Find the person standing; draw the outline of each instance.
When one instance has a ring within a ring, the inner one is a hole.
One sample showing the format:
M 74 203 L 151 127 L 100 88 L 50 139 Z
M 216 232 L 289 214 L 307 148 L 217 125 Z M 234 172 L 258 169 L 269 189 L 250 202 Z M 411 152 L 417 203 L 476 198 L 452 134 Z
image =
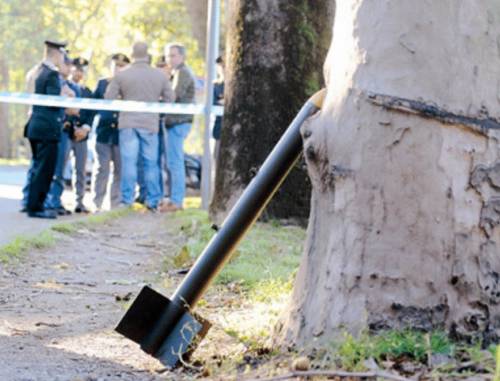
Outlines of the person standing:
M 72 123 L 72 119 L 78 115 L 79 109 L 67 108 L 64 110 L 63 125 L 58 146 L 58 153 L 55 165 L 54 175 L 44 204 L 46 209 L 53 211 L 56 214 L 62 216 L 71 214 L 71 212 L 63 206 L 61 198 L 64 190 L 64 179 L 63 177 L 64 169 L 67 163 L 71 147 L 71 140 L 74 135 L 74 131 Z M 69 80 L 71 69 L 72 61 L 66 54 L 59 69 L 60 78 L 62 87 L 61 94 L 73 98 L 77 96 L 79 89 L 76 85 Z
M 162 198 L 170 195 L 170 176 L 168 172 L 167 163 L 167 136 L 164 122 L 165 114 L 160 114 L 159 135 L 159 155 L 158 164 L 160 167 L 160 186 L 162 194 Z M 156 67 L 163 72 L 166 77 L 170 80 L 171 74 L 169 69 L 164 55 L 161 55 L 156 63 Z
M 97 111 L 97 117 L 99 118 L 96 130 L 96 150 L 98 167 L 94 184 L 94 203 L 98 211 L 101 210 L 107 190 L 110 173 L 110 164 L 113 163 L 113 174 L 110 198 L 111 204 L 111 208 L 117 207 L 121 201 L 120 184 L 120 173 L 121 169 L 120 160 L 118 123 L 118 112 L 108 111 Z M 93 94 L 93 98 L 98 99 L 104 99 L 107 87 L 112 79 L 120 71 L 130 64 L 129 58 L 125 54 L 118 53 L 111 56 L 111 69 L 112 77 L 100 79 Z
M 162 200 L 166 195 L 170 195 L 170 189 L 168 183 L 169 179 L 168 170 L 166 166 L 166 134 L 164 124 L 164 120 L 165 114 L 160 114 L 159 129 L 158 137 L 159 139 L 159 150 L 158 165 L 160 169 L 160 190 Z M 136 200 L 137 203 L 144 204 L 146 193 L 145 182 L 144 184 L 143 166 L 141 160 L 138 161 L 138 179 L 139 191 Z M 170 81 L 170 73 L 167 67 L 164 55 L 160 56 L 155 65 L 158 69 L 164 73 Z
M 213 104 L 219 106 L 224 106 L 224 63 L 223 58 L 219 56 L 216 60 L 217 78 L 214 82 L 213 93 Z M 212 132 L 212 135 L 216 142 L 214 150 L 214 159 L 217 164 L 217 162 L 220 150 L 220 140 L 222 125 L 222 116 L 216 116 Z
M 27 128 L 26 134 L 29 140 L 32 151 L 32 175 L 29 182 L 27 213 L 29 217 L 55 219 L 56 214 L 44 208 L 44 204 L 54 173 L 58 152 L 58 143 L 61 137 L 64 109 L 57 107 L 33 106 L 32 113 Z M 58 69 L 63 63 L 65 52 L 66 43 L 57 42 L 46 40 L 45 57 L 35 81 L 34 92 L 38 94 L 51 95 L 61 95 L 62 85 Z
M 145 205 L 152 210 L 156 210 L 161 200 L 161 191 L 159 185 L 158 148 L 158 137 L 159 115 L 151 113 L 121 112 L 119 116 L 119 141 L 121 160 L 121 196 L 123 205 L 132 205 L 134 201 L 137 178 L 137 165 L 139 157 L 142 162 L 146 192 Z M 117 99 L 152 102 L 170 102 L 174 100 L 175 96 L 169 81 L 161 71 L 151 67 L 148 61 L 148 45 L 143 42 L 136 42 L 133 47 L 132 56 L 134 60 L 130 66 L 116 75 L 109 84 L 105 94 L 105 99 Z
M 83 202 L 85 193 L 86 179 L 86 167 L 88 151 L 88 136 L 91 129 L 92 120 L 95 113 L 91 110 L 80 110 L 78 115 L 70 117 L 70 122 L 72 127 L 71 142 L 71 148 L 75 158 L 76 180 L 76 202 L 75 213 L 89 213 Z M 92 94 L 91 90 L 83 84 L 89 61 L 80 57 L 74 59 L 72 63 L 72 69 L 71 82 L 73 86 L 77 88 L 77 92 L 76 96 L 80 98 L 91 98 Z
M 35 80 L 38 76 L 42 68 L 42 62 L 38 63 L 27 72 L 26 77 L 26 93 L 34 93 L 35 89 Z M 21 212 L 23 213 L 27 212 L 27 207 L 30 183 L 33 172 L 32 161 L 28 170 L 25 184 L 22 190 L 23 195 L 21 203 Z M 32 112 L 32 106 L 30 106 L 28 111 L 27 118 L 23 134 L 24 137 L 27 138 L 27 128 Z
M 184 154 L 184 142 L 190 131 L 193 119 L 191 115 L 176 115 L 170 114 L 165 116 L 165 126 L 167 130 L 167 165 L 170 176 L 170 184 L 171 192 L 169 201 L 162 204 L 160 208 L 161 212 L 170 212 L 182 209 L 186 190 L 185 179 Z M 177 43 L 166 45 L 165 50 L 166 63 L 171 68 L 173 89 L 175 93 L 176 103 L 193 103 L 195 94 L 195 79 L 191 69 L 185 64 L 186 54 L 186 50 L 184 46 Z

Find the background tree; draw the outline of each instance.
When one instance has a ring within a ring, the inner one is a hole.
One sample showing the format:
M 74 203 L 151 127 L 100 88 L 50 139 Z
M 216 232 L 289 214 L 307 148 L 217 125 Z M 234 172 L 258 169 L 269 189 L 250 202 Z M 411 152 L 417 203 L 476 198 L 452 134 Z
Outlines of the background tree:
M 207 26 L 208 8 L 208 1 L 190 0 L 184 0 L 185 5 L 191 21 L 193 38 L 194 37 L 198 43 L 199 55 L 204 56 L 205 55 L 206 45 Z
M 389 0 L 383 1 L 358 0 L 338 2 L 333 42 L 328 60 L 328 92 L 324 109 L 304 130 L 305 150 L 314 192 L 306 249 L 297 277 L 292 302 L 282 329 L 282 342 L 303 345 L 319 340 L 328 341 L 345 329 L 355 333 L 363 329 L 379 330 L 388 328 L 445 329 L 460 339 L 480 338 L 487 341 L 500 341 L 500 132 L 489 127 L 499 128 L 498 85 L 500 74 L 500 8 L 495 0 L 477 2 Z
M 15 90 L 20 91 L 24 85 L 24 75 L 30 66 L 30 58 L 42 50 L 33 49 L 33 39 L 42 38 L 39 34 L 43 27 L 44 22 L 42 13 L 36 11 L 38 1 L 32 0 L 21 2 L 13 0 L 8 0 L 0 2 L 0 29 L 2 37 L 0 41 L 0 85 L 3 90 Z M 11 127 L 14 123 L 22 131 L 21 123 L 26 122 L 26 107 L 11 107 L 5 104 L 0 104 L 0 157 L 11 157 L 15 155 L 15 146 L 14 142 L 21 132 L 17 133 Z M 14 109 L 23 117 L 11 114 Z M 20 40 L 19 35 L 26 37 Z
M 157 57 L 164 54 L 164 48 L 167 43 L 176 41 L 182 43 L 186 46 L 189 64 L 195 71 L 198 75 L 202 75 L 204 71 L 204 55 L 199 53 L 198 46 L 198 42 L 193 36 L 193 29 L 190 18 L 186 10 L 186 6 L 182 0 L 170 0 L 167 6 L 164 1 L 152 0 L 135 1 L 128 11 L 125 17 L 125 21 L 134 33 L 136 38 L 142 38 L 151 42 L 151 50 Z M 198 20 L 198 22 L 203 24 L 205 20 Z
M 184 0 L 185 5 L 191 21 L 192 30 L 192 34 L 198 43 L 199 54 L 203 57 L 205 57 L 206 51 L 207 27 L 208 13 L 208 7 L 209 3 L 208 0 L 204 1 L 194 0 Z M 227 24 L 226 12 L 228 0 L 220 0 L 221 15 L 220 22 L 221 20 L 220 31 L 220 43 L 221 51 L 224 51 L 225 41 L 225 28 Z
M 225 111 L 221 140 L 221 149 L 218 161 L 214 194 L 210 209 L 213 218 L 220 220 L 229 210 L 271 150 L 306 99 L 322 86 L 322 67 L 331 36 L 331 27 L 333 19 L 333 5 L 331 1 L 300 1 L 230 0 L 228 7 L 228 26 Z M 305 220 L 309 214 L 310 186 L 304 163 L 300 161 L 266 210 L 267 217 L 277 218 L 297 218 Z

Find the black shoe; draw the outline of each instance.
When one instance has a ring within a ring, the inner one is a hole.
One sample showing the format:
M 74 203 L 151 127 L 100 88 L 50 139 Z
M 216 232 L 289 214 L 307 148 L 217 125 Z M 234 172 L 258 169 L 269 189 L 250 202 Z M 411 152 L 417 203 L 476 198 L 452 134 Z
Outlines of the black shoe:
M 64 216 L 71 215 L 72 213 L 71 211 L 61 206 L 61 207 L 53 209 L 55 213 L 60 216 Z
M 84 206 L 77 206 L 75 209 L 75 213 L 83 213 L 88 214 L 91 212 Z
M 57 218 L 56 214 L 50 211 L 46 210 L 41 210 L 43 211 L 28 211 L 28 216 L 33 218 L 50 219 L 55 219 Z
M 20 213 L 27 213 L 28 211 L 26 206 L 23 206 L 22 209 L 19 210 Z
M 136 203 L 138 203 L 146 206 L 146 204 L 145 199 L 141 198 L 142 197 L 138 197 L 133 201 Z
M 147 205 L 146 206 L 147 210 L 152 213 L 159 213 L 160 210 L 159 210 L 158 206 L 154 207 Z

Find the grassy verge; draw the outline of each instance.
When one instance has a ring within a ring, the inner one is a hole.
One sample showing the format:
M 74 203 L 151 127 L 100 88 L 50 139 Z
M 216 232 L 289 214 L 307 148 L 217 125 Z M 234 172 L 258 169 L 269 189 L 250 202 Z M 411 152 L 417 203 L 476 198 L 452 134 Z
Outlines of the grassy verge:
M 257 352 L 263 348 L 268 348 L 269 335 L 278 319 L 280 312 L 284 309 L 292 289 L 294 275 L 298 267 L 306 234 L 303 228 L 295 226 L 286 226 L 276 222 L 257 223 L 242 240 L 230 260 L 215 280 L 214 284 L 198 304 L 202 314 L 213 321 L 240 347 Z M 164 272 L 167 273 L 174 268 L 188 268 L 201 253 L 215 233 L 205 211 L 187 209 L 182 212 L 167 216 L 167 226 L 172 236 L 177 236 L 177 255 L 164 257 Z M 228 368 L 235 367 L 230 362 L 238 362 L 243 354 L 237 350 L 232 351 L 226 359 L 229 363 Z M 232 344 L 228 344 L 226 348 L 230 348 Z
M 94 226 L 101 225 L 117 218 L 123 217 L 132 212 L 134 209 L 125 209 L 112 210 L 110 212 L 93 215 L 88 216 L 80 220 L 56 224 L 35 236 L 19 236 L 15 238 L 10 243 L 0 247 L 0 263 L 5 264 L 20 259 L 31 250 L 38 249 L 47 249 L 53 247 L 57 241 L 57 235 L 54 233 L 69 234 L 73 234 L 84 228 L 90 229 Z
M 455 380 L 466 379 L 474 375 L 482 375 L 491 377 L 500 365 L 500 359 L 495 359 L 497 348 L 492 345 L 484 349 L 480 342 L 472 345 L 453 342 L 446 333 L 437 331 L 429 333 L 409 330 L 404 331 L 388 331 L 373 335 L 363 334 L 358 339 L 346 333 L 342 339 L 333 343 L 330 350 L 322 354 L 316 359 L 317 364 L 332 363 L 337 367 L 350 371 L 365 371 L 375 366 L 381 369 L 393 370 L 402 374 L 426 373 L 430 375 L 429 379 L 444 380 Z
M 50 230 L 60 233 L 65 234 L 74 234 L 79 230 L 83 228 L 89 228 L 107 223 L 115 219 L 123 217 L 131 213 L 135 209 L 131 208 L 122 208 L 99 214 L 90 215 L 81 220 L 63 223 L 56 224 L 51 227 Z
M 496 369 L 494 379 L 494 381 L 500 381 L 500 345 L 498 345 L 496 351 Z
M 242 369 L 252 368 L 255 372 L 260 367 L 262 375 L 275 374 L 277 368 L 286 367 L 277 373 L 286 373 L 297 353 L 280 353 L 269 350 L 269 338 L 280 313 L 284 310 L 292 288 L 293 276 L 298 268 L 306 233 L 301 227 L 281 225 L 277 222 L 257 224 L 243 240 L 230 260 L 198 306 L 201 315 L 214 322 L 237 344 L 232 344 L 221 336 L 215 336 L 211 339 L 217 342 L 218 353 L 204 356 L 210 358 L 205 365 L 212 374 L 232 374 L 237 380 Z M 443 332 L 426 333 L 408 330 L 382 332 L 378 334 L 363 334 L 356 338 L 348 334 L 309 356 L 307 360 L 314 369 L 342 369 L 348 371 L 369 371 L 374 367 L 410 377 L 418 373 L 425 374 L 428 380 L 464 380 L 473 375 L 482 375 L 491 380 L 500 381 L 500 348 L 498 354 L 494 346 L 484 349 L 480 343 L 469 345 L 454 342 Z M 191 265 L 215 233 L 205 212 L 189 209 L 167 217 L 172 236 L 178 236 L 177 255 L 164 260 L 165 272 L 177 267 L 185 268 Z
M 271 292 L 283 287 L 289 288 L 290 280 L 298 267 L 305 236 L 305 229 L 294 226 L 283 226 L 276 222 L 269 223 L 257 223 L 242 241 L 229 262 L 217 278 L 215 283 L 222 284 L 237 283 L 255 297 L 263 299 Z M 172 259 L 167 258 L 165 262 L 166 270 L 175 267 L 182 267 L 191 263 L 198 256 L 215 233 L 209 220 L 206 212 L 194 209 L 188 209 L 174 215 L 175 229 L 174 233 L 183 237 L 183 244 L 179 248 L 179 254 Z
M 28 237 L 22 236 L 17 237 L 10 243 L 0 247 L 0 263 L 5 264 L 13 260 L 20 259 L 24 254 L 33 249 L 44 249 L 52 247 L 56 241 L 53 233 L 48 229 L 35 236 Z

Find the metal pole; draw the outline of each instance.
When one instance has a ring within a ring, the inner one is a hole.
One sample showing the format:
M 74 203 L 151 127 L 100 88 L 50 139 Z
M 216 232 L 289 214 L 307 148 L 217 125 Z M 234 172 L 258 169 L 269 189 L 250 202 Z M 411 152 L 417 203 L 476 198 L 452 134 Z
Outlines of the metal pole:
M 204 117 L 205 121 L 204 138 L 204 148 L 202 164 L 201 194 L 202 198 L 202 209 L 208 210 L 211 197 L 212 165 L 212 160 L 210 148 L 212 112 L 213 102 L 213 83 L 215 79 L 215 61 L 217 57 L 219 49 L 219 36 L 220 4 L 220 0 L 209 0 L 207 31 L 206 71 L 205 86 L 205 108 Z

